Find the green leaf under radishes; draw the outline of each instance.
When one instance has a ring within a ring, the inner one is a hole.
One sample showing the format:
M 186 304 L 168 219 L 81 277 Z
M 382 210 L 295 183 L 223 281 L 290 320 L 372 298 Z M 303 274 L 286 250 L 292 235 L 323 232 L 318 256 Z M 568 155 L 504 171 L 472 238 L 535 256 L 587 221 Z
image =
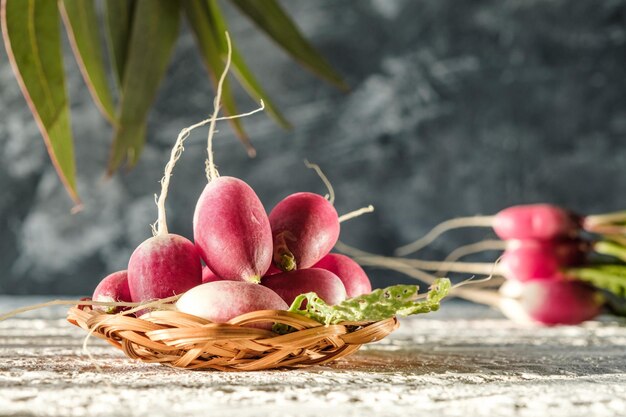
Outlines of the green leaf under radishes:
M 293 302 L 289 311 L 300 314 L 324 324 L 336 324 L 342 322 L 370 322 L 384 320 L 396 316 L 404 317 L 410 315 L 427 313 L 438 310 L 441 301 L 448 293 L 451 287 L 450 280 L 446 278 L 439 278 L 432 284 L 428 293 L 418 294 L 419 287 L 415 285 L 397 285 L 381 289 L 376 289 L 370 293 L 348 299 L 334 306 L 328 305 L 313 292 L 300 295 Z M 303 301 L 307 302 L 305 307 L 301 308 Z

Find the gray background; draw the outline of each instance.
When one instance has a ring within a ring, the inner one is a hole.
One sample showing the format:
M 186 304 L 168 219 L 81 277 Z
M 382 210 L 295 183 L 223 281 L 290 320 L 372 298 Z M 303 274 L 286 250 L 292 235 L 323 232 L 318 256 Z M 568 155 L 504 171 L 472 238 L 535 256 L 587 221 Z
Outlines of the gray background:
M 513 203 L 554 202 L 586 214 L 626 208 L 626 3 L 622 1 L 416 1 L 412 0 L 312 1 L 283 1 L 304 32 L 346 78 L 353 90 L 345 95 L 303 71 L 237 13 L 229 8 L 232 35 L 257 75 L 296 128 L 284 132 L 263 114 L 244 121 L 259 154 L 251 161 L 226 124 L 216 139 L 216 157 L 221 174 L 241 177 L 255 188 L 268 210 L 286 194 L 302 190 L 325 193 L 321 182 L 301 162 L 305 158 L 320 164 L 335 186 L 340 214 L 370 203 L 376 206 L 376 212 L 343 225 L 341 240 L 382 254 L 421 235 L 439 221 L 456 216 L 493 213 Z M 149 225 L 157 217 L 153 197 L 171 146 L 180 129 L 207 116 L 213 95 L 190 33 L 185 27 L 150 119 L 148 144 L 136 170 L 104 179 L 104 169 L 113 132 L 93 105 L 69 51 L 66 52 L 78 163 L 79 187 L 86 208 L 79 214 L 70 215 L 71 203 L 55 174 L 38 131 L 15 82 L 2 48 L 0 58 L 0 294 L 89 294 L 102 275 L 124 267 L 133 248 L 150 235 Z M 186 152 L 176 169 L 168 202 L 170 231 L 191 237 L 191 217 L 196 199 L 204 185 L 204 131 L 191 136 Z M 457 245 L 489 236 L 487 229 L 452 233 L 424 253 L 424 257 L 441 258 Z M 371 271 L 377 286 L 399 281 L 403 278 L 385 271 Z M 252 108 L 256 105 L 241 93 L 240 108 Z

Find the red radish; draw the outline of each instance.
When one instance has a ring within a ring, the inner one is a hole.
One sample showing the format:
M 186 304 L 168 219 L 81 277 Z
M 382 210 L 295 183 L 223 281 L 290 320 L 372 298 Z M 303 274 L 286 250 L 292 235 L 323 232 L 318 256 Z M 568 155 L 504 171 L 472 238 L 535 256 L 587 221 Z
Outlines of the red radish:
M 270 224 L 263 205 L 251 187 L 242 180 L 231 177 L 220 177 L 213 160 L 212 140 L 219 111 L 223 84 L 230 66 L 232 53 L 230 38 L 226 35 L 228 50 L 225 68 L 218 82 L 213 113 L 210 120 L 207 142 L 206 176 L 208 182 L 196 205 L 193 222 L 195 243 L 205 263 L 215 274 L 224 279 L 258 283 L 270 266 L 272 253 L 272 238 Z
M 161 233 L 143 242 L 133 253 L 129 261 L 128 278 L 132 301 L 137 302 L 160 298 L 164 298 L 182 293 L 202 283 L 202 266 L 197 252 L 192 242 L 185 238 L 175 234 Z
M 334 253 L 330 253 L 312 267 L 326 270 L 335 274 L 342 282 L 346 290 L 347 296 L 349 298 L 368 293 L 372 291 L 371 283 L 365 271 L 353 260 L 347 256 Z
M 225 323 L 235 317 L 249 312 L 263 310 L 287 310 L 288 306 L 278 294 L 266 287 L 248 282 L 226 281 L 216 281 L 200 285 L 188 291 L 177 301 L 176 306 L 179 311 L 207 319 L 216 323 Z M 271 327 L 271 324 L 261 326 L 250 325 L 250 327 Z
M 132 302 L 128 281 L 127 271 L 123 270 L 111 274 L 102 279 L 94 291 L 92 298 L 93 301 L 106 302 Z M 113 306 L 94 306 L 95 309 L 99 309 L 104 311 L 107 313 L 116 313 L 123 310 L 125 308 Z
M 197 203 L 194 215 L 194 240 L 203 259 L 207 265 L 215 274 L 224 279 L 254 282 L 258 283 L 269 268 L 272 256 L 272 235 L 268 217 L 261 202 L 251 187 L 241 180 L 233 177 L 220 177 L 211 180 L 202 193 Z
M 502 305 L 503 312 L 514 319 L 529 320 L 547 325 L 554 325 L 561 324 L 574 325 L 593 318 L 600 314 L 604 301 L 602 295 L 595 289 L 583 283 L 575 281 L 534 281 L 522 284 L 513 282 L 505 284 L 501 289 L 501 293 L 507 297 Z
M 502 256 L 499 266 L 499 270 L 506 278 L 521 281 L 527 281 L 537 279 L 562 279 L 563 275 L 559 272 L 561 268 L 578 264 L 584 261 L 584 242 L 573 239 L 561 240 L 540 241 L 536 240 L 512 240 L 507 242 L 507 247 Z
M 314 292 L 329 305 L 334 305 L 339 303 L 347 298 L 346 290 L 341 280 L 333 273 L 323 269 L 312 268 L 308 269 L 302 269 L 264 277 L 261 284 L 275 291 L 286 303 L 290 305 L 298 295 L 309 292 Z
M 562 236 L 569 236 L 575 234 L 578 230 L 579 226 L 574 216 L 569 212 L 557 206 L 546 204 L 536 204 L 532 205 L 522 205 L 510 207 L 501 211 L 494 216 L 493 223 L 493 228 L 497 235 L 502 239 L 530 239 L 547 240 Z
M 202 283 L 205 283 L 222 280 L 223 279 L 219 277 L 212 271 L 206 266 L 205 265 L 202 269 Z
M 329 253 L 337 241 L 340 229 L 339 220 L 337 212 L 331 203 L 323 197 L 317 194 L 306 192 L 301 192 L 290 195 L 277 204 L 269 215 L 274 245 L 273 259 L 276 266 L 284 271 L 291 271 L 297 269 L 305 269 L 311 267 Z

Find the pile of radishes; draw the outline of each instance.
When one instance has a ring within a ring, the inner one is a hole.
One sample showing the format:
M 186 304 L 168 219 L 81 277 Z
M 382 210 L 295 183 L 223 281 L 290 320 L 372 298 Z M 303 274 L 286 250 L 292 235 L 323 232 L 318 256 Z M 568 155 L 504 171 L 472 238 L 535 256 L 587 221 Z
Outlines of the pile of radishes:
M 492 216 L 471 217 L 454 219 L 442 223 L 422 238 L 397 249 L 397 258 L 381 257 L 353 250 L 356 260 L 364 264 L 391 267 L 403 272 L 440 271 L 451 271 L 476 275 L 501 276 L 506 279 L 498 294 L 477 293 L 482 290 L 471 289 L 468 293 L 473 300 L 487 300 L 489 304 L 498 305 L 507 316 L 548 325 L 563 324 L 576 324 L 594 318 L 607 307 L 614 313 L 620 313 L 626 300 L 626 212 L 587 216 L 580 216 L 555 205 L 543 204 L 532 204 L 509 207 Z M 471 245 L 483 250 L 504 249 L 501 255 L 494 263 L 448 262 L 436 262 L 405 257 L 423 248 L 444 232 L 461 227 L 490 227 L 501 240 L 500 244 L 488 246 L 480 243 Z M 413 275 L 420 279 L 426 275 Z
M 184 294 L 175 304 L 179 311 L 205 318 L 213 322 L 222 323 L 244 313 L 261 310 L 286 310 L 299 294 L 314 292 L 329 305 L 372 291 L 370 281 L 361 267 L 347 256 L 329 253 L 339 238 L 340 221 L 352 216 L 339 217 L 332 203 L 332 191 L 328 198 L 309 192 L 300 192 L 285 197 L 268 214 L 254 190 L 241 179 L 219 175 L 213 161 L 212 141 L 220 105 L 221 87 L 230 63 L 230 52 L 226 67 L 218 84 L 213 117 L 181 131 L 165 169 L 161 193 L 157 201 L 158 219 L 153 228 L 154 236 L 141 243 L 131 255 L 127 270 L 109 275 L 100 282 L 92 297 L 94 301 L 139 303 Z M 206 174 L 208 183 L 198 199 L 193 219 L 193 241 L 168 231 L 166 219 L 165 201 L 172 171 L 183 150 L 183 143 L 192 129 L 209 123 Z M 117 307 L 103 307 L 108 312 L 117 312 Z

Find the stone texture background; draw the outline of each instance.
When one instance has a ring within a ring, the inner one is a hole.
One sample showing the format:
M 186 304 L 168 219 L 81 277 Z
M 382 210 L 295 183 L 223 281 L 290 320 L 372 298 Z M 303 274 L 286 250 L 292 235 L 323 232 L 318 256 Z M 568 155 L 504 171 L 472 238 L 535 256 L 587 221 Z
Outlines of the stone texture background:
M 301 163 L 306 158 L 320 164 L 335 186 L 340 214 L 372 202 L 378 211 L 344 225 L 342 240 L 384 254 L 424 233 L 437 222 L 455 216 L 493 213 L 513 203 L 555 202 L 586 214 L 626 208 L 626 2 L 618 0 L 595 1 L 414 1 L 410 0 L 318 1 L 283 2 L 308 37 L 346 78 L 353 90 L 348 94 L 340 93 L 299 68 L 233 10 L 229 10 L 232 33 L 251 66 L 296 128 L 284 132 L 263 114 L 245 120 L 259 155 L 251 161 L 225 124 L 216 140 L 216 157 L 222 174 L 242 177 L 256 189 L 268 209 L 288 193 L 303 190 L 325 192 L 318 178 Z M 213 93 L 186 27 L 150 118 L 149 140 L 137 169 L 105 180 L 104 171 L 112 131 L 94 107 L 70 54 L 66 50 L 81 194 L 86 209 L 75 215 L 49 161 L 37 129 L 16 84 L 2 48 L 0 60 L 0 294 L 88 294 L 106 272 L 123 268 L 134 247 L 150 235 L 149 224 L 157 217 L 153 199 L 170 147 L 180 129 L 205 117 L 209 111 Z M 190 237 L 193 206 L 203 186 L 204 133 L 195 133 L 175 173 L 169 203 L 170 230 Z M 423 255 L 438 258 L 463 242 L 482 239 L 488 231 L 452 232 Z M 378 286 L 401 279 L 388 272 L 371 271 Z M 241 109 L 253 108 L 254 103 L 241 94 Z

